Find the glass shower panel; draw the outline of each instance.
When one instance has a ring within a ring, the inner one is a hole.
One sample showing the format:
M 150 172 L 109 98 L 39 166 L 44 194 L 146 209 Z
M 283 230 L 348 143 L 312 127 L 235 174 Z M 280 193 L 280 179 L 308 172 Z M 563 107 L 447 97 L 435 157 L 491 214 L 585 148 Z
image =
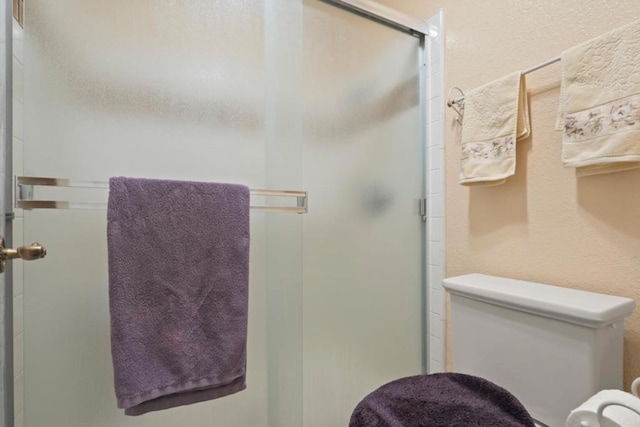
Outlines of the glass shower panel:
M 99 0 L 30 0 L 26 5 L 25 52 L 25 126 L 24 175 L 105 181 L 113 175 L 244 183 L 252 188 L 266 188 L 264 14 L 263 2 L 237 0 L 229 1 Z M 267 426 L 267 358 L 266 213 L 251 213 L 250 296 L 247 390 L 226 398 L 137 417 L 127 417 L 116 407 L 110 354 L 105 211 L 35 210 L 24 212 L 24 240 L 44 242 L 49 255 L 37 264 L 25 264 L 24 319 L 24 422 L 27 427 L 211 426 L 250 427 Z M 106 191 L 65 191 L 63 198 L 82 201 L 106 201 Z M 301 235 L 301 223 L 292 223 L 288 233 Z M 292 264 L 288 275 L 294 276 L 301 266 Z M 301 189 L 301 181 L 286 188 Z
M 304 162 L 304 186 L 309 191 L 312 214 L 304 218 L 303 297 L 304 427 L 345 426 L 357 402 L 377 387 L 393 379 L 422 372 L 422 261 L 423 223 L 418 211 L 418 202 L 423 193 L 423 147 L 421 135 L 422 117 L 419 99 L 419 39 L 317 0 L 304 0 Z
M 44 261 L 14 265 L 24 271 L 24 391 L 18 383 L 15 400 L 23 402 L 25 427 L 123 427 L 130 426 L 321 427 L 346 425 L 356 402 L 383 382 L 422 371 L 422 246 L 424 231 L 417 204 L 423 193 L 422 116 L 419 101 L 419 39 L 318 0 L 192 0 L 186 3 L 172 0 L 29 0 L 26 4 L 24 55 L 24 147 L 24 175 L 104 181 L 116 175 L 240 183 L 256 188 L 308 190 L 311 210 L 307 215 L 252 213 L 247 390 L 221 399 L 129 418 L 116 408 L 110 352 L 105 211 L 39 210 L 21 212 L 25 242 L 41 241 L 49 251 Z M 107 191 L 68 189 L 59 198 L 85 202 L 106 201 Z

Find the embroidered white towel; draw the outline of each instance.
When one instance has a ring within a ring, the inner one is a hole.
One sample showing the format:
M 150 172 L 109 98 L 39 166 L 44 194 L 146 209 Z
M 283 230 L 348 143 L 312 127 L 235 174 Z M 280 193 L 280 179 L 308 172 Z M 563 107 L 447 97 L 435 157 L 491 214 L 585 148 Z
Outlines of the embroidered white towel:
M 459 181 L 461 185 L 496 185 L 504 183 L 508 177 L 515 173 L 515 141 L 528 137 L 530 132 L 528 104 L 524 77 L 521 72 L 516 72 L 466 93 L 464 103 L 464 117 L 461 141 L 462 146 L 461 167 Z
M 562 52 L 561 106 L 563 137 L 562 160 L 565 167 L 574 167 L 578 176 L 620 171 L 640 167 L 640 20 Z

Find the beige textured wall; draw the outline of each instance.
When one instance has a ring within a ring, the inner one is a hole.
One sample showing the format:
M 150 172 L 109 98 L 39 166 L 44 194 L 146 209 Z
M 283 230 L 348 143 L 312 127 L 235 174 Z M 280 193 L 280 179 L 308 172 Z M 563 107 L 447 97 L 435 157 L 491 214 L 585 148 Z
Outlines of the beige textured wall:
M 563 167 L 560 159 L 561 133 L 553 130 L 559 95 L 560 66 L 556 64 L 527 76 L 533 128 L 532 137 L 517 145 L 517 172 L 505 185 L 489 188 L 466 188 L 456 183 L 459 160 L 459 130 L 451 110 L 446 113 L 446 272 L 448 276 L 479 272 L 629 297 L 640 303 L 640 170 L 577 179 L 574 170 Z M 446 87 L 474 88 L 516 70 L 530 67 L 558 55 L 567 48 L 637 19 L 640 15 L 640 2 L 624 0 L 593 1 L 575 0 L 556 1 L 552 0 L 485 0 L 480 2 L 471 0 L 387 0 L 382 3 L 422 19 L 430 16 L 443 7 L 446 11 Z M 640 307 L 625 325 L 625 387 L 640 374 Z

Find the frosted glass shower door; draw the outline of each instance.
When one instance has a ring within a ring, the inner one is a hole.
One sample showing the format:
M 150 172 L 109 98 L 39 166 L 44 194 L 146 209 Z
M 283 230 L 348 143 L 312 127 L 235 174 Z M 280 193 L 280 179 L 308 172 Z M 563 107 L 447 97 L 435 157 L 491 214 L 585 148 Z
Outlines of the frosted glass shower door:
M 127 176 L 241 183 L 255 189 L 266 188 L 265 135 L 265 71 L 262 41 L 264 34 L 264 2 L 191 0 L 187 2 L 151 0 L 84 1 L 80 0 L 30 0 L 26 6 L 24 53 L 24 175 L 105 181 L 111 176 Z M 222 399 L 129 418 L 116 406 L 110 351 L 105 210 L 36 210 L 19 212 L 25 240 L 45 243 L 49 254 L 41 262 L 16 266 L 24 268 L 24 364 L 16 357 L 17 370 L 25 388 L 16 387 L 17 414 L 23 414 L 26 427 L 161 427 L 190 426 L 267 427 L 267 383 L 265 213 L 251 213 L 251 241 L 248 373 L 248 389 Z M 38 197 L 87 202 L 106 202 L 106 191 L 66 189 Z M 301 189 L 301 182 L 290 182 L 285 188 Z
M 23 72 L 13 85 L 21 100 L 15 152 L 17 175 L 106 181 L 111 175 L 242 183 L 254 188 L 303 190 L 309 193 L 308 215 L 251 212 L 250 291 L 247 390 L 225 398 L 129 418 L 116 407 L 110 351 L 105 210 L 16 210 L 14 233 L 17 244 L 38 241 L 47 246 L 48 257 L 36 263 L 15 264 L 15 280 L 25 290 L 16 305 L 25 321 L 16 325 L 16 426 L 46 427 L 322 427 L 345 426 L 356 403 L 378 385 L 399 377 L 423 372 L 423 258 L 424 225 L 418 206 L 424 194 L 423 112 L 420 103 L 421 39 L 319 0 L 191 0 L 187 2 L 160 0 L 28 0 L 25 5 Z M 87 202 L 106 202 L 106 190 L 54 189 L 34 197 Z
M 317 0 L 306 0 L 304 12 L 304 85 L 304 186 L 309 192 L 311 213 L 303 220 L 303 343 L 304 427 L 345 426 L 353 409 L 361 398 L 389 380 L 422 373 L 422 269 L 424 232 L 418 206 L 423 193 L 424 162 L 421 132 L 423 124 L 420 103 L 420 39 Z

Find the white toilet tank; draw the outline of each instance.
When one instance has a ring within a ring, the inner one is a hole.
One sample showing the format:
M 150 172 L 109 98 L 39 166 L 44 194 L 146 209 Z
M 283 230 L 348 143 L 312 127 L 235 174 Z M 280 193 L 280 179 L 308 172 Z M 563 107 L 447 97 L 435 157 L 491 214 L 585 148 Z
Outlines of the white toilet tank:
M 632 313 L 636 303 L 631 299 L 479 274 L 470 274 L 446 279 L 443 284 L 451 296 L 452 371 L 470 374 L 485 378 L 507 389 L 519 399 L 535 419 L 551 427 L 563 427 L 569 413 L 601 389 L 623 388 L 623 333 L 624 319 Z

